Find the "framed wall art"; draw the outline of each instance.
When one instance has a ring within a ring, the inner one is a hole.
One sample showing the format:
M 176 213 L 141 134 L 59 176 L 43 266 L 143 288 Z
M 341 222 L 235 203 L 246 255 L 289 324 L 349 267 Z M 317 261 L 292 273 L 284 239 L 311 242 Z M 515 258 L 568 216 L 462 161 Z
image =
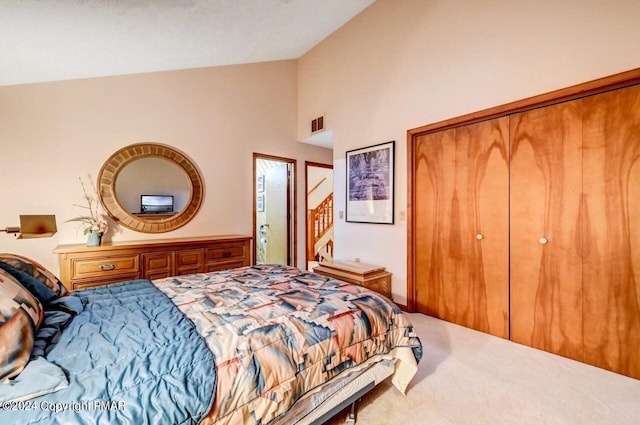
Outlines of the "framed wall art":
M 265 180 L 265 175 L 259 175 L 257 176 L 256 187 L 256 191 L 260 193 L 263 192 L 264 192 L 265 188 L 264 186 Z
M 265 197 L 264 193 L 260 193 L 258 194 L 257 195 L 257 200 L 256 204 L 257 212 L 264 212 L 265 210 Z
M 394 224 L 394 170 L 395 140 L 377 145 L 346 151 L 346 222 L 389 224 Z

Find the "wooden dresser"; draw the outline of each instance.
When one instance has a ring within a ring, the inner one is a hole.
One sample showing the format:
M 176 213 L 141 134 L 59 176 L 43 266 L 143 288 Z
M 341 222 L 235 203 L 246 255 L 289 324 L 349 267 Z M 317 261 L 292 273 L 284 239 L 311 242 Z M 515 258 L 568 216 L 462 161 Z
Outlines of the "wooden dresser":
M 384 267 L 357 262 L 345 261 L 335 261 L 331 262 L 323 262 L 313 269 L 315 273 L 350 283 L 359 285 L 371 290 L 375 291 L 391 299 L 391 273 L 387 272 Z
M 251 265 L 251 237 L 240 235 L 216 236 L 106 243 L 96 247 L 88 247 L 84 244 L 60 245 L 53 250 L 59 255 L 60 267 L 60 279 L 68 289 L 72 290 L 135 279 L 157 279 L 172 276 L 221 270 Z

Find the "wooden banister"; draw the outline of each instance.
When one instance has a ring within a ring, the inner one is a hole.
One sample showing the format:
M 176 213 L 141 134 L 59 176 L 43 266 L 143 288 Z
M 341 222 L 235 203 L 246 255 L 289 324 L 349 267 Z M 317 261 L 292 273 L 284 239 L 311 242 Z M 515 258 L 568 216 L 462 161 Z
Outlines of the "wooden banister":
M 308 210 L 308 214 L 307 218 L 308 222 L 308 240 L 311 241 L 307 249 L 308 258 L 315 258 L 315 244 L 333 227 L 333 193 L 330 193 L 316 208 Z

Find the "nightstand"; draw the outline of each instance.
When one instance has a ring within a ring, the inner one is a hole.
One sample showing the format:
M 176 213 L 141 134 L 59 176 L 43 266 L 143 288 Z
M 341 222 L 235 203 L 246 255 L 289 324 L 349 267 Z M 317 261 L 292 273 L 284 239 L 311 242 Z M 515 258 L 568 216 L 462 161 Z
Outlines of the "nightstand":
M 384 267 L 357 262 L 345 261 L 335 261 L 331 262 L 323 262 L 313 269 L 315 273 L 350 283 L 359 285 L 371 290 L 375 291 L 391 299 L 391 273 L 387 272 Z

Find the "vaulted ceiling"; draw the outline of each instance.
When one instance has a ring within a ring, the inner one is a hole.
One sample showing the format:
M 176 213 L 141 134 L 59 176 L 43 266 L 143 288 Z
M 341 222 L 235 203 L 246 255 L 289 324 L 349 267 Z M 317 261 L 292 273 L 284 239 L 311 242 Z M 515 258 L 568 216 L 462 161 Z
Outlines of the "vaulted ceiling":
M 169 70 L 291 59 L 298 58 L 372 3 L 374 0 L 46 0 L 0 0 L 0 85 L 9 85 Z

